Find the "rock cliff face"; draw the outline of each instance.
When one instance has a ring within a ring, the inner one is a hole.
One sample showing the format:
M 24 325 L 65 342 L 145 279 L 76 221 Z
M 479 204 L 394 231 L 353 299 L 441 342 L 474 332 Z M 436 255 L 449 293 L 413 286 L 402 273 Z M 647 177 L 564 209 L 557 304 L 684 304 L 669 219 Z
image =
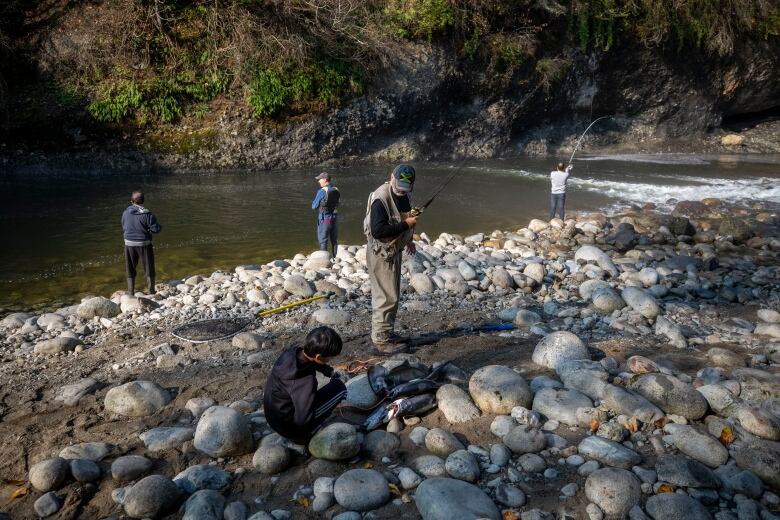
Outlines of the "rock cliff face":
M 563 56 L 571 65 L 564 77 L 544 88 L 536 76 L 514 84 L 522 85 L 500 94 L 485 95 L 474 87 L 484 74 L 443 46 L 408 42 L 399 44 L 393 63 L 388 64 L 366 94 L 326 113 L 309 115 L 274 124 L 251 118 L 244 109 L 229 104 L 202 124 L 209 124 L 208 140 L 185 150 L 141 152 L 121 142 L 104 162 L 116 164 L 117 158 L 126 157 L 128 163 L 186 167 L 222 167 L 285 168 L 325 163 L 335 160 L 405 160 L 468 157 L 484 158 L 528 154 L 534 155 L 570 153 L 580 133 L 596 116 L 611 115 L 595 127 L 585 142 L 588 152 L 780 152 L 780 39 L 745 42 L 726 60 L 693 50 L 678 51 L 627 43 L 606 52 L 583 53 L 577 48 L 564 49 Z M 82 140 L 66 150 L 90 161 L 113 146 Z M 723 144 L 721 138 L 735 129 L 742 134 L 735 144 Z M 71 121 L 70 134 L 81 135 L 84 118 Z M 12 163 L 25 155 L 17 153 Z
M 377 159 L 476 157 L 554 153 L 569 150 L 590 120 L 602 115 L 614 116 L 600 123 L 589 136 L 589 150 L 594 147 L 632 151 L 674 151 L 767 152 L 780 150 L 776 124 L 761 121 L 761 114 L 780 108 L 780 73 L 780 46 L 777 41 L 744 44 L 727 63 L 696 53 L 661 52 L 638 45 L 606 53 L 583 55 L 577 50 L 570 51 L 573 66 L 566 77 L 547 91 L 532 80 L 526 87 L 499 96 L 483 97 L 472 89 L 474 72 L 465 70 L 455 57 L 445 50 L 424 45 L 408 45 L 382 77 L 384 81 L 375 90 L 337 110 L 272 129 L 254 125 L 250 119 L 225 117 L 218 151 L 204 152 L 232 164 L 251 164 L 270 168 L 319 163 L 334 159 L 362 158 Z M 757 113 L 758 125 L 741 129 L 746 138 L 737 146 L 721 145 L 721 137 L 729 130 L 721 125 L 732 117 Z M 760 139 L 762 130 L 768 129 L 775 139 Z

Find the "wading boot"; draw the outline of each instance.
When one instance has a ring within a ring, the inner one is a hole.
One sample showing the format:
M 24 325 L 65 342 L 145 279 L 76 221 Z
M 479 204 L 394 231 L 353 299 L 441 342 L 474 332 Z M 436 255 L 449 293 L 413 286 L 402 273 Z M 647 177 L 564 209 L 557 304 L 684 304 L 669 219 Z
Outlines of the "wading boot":
M 382 335 L 372 340 L 374 347 L 379 355 L 392 355 L 405 352 L 409 349 L 407 343 L 408 339 L 395 334 L 394 332 L 390 334 Z
M 155 294 L 155 281 L 154 277 L 147 277 L 148 289 L 148 294 L 152 295 Z
M 135 292 L 135 278 L 127 278 L 127 292 L 130 296 L 134 296 Z

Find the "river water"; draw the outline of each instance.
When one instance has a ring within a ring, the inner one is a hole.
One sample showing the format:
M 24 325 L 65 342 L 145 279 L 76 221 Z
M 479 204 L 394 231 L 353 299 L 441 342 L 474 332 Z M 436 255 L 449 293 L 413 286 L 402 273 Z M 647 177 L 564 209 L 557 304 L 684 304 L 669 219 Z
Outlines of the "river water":
M 146 206 L 158 216 L 164 230 L 154 238 L 158 281 L 232 268 L 239 264 L 262 263 L 316 249 L 316 215 L 309 207 L 319 185 L 312 179 L 318 170 L 140 175 L 112 174 L 101 172 L 42 174 L 31 171 L 11 174 L 0 171 L 0 228 L 5 246 L 0 247 L 0 311 L 56 306 L 74 302 L 87 294 L 107 294 L 124 287 L 123 248 L 120 219 L 132 190 L 140 188 L 146 193 Z M 759 200 L 780 204 L 780 156 L 633 156 L 577 157 L 567 196 L 567 210 L 591 210 L 634 203 L 668 204 L 670 199 L 691 200 L 713 197 L 734 201 Z M 434 236 L 443 231 L 470 233 L 522 227 L 532 218 L 546 218 L 549 202 L 548 174 L 555 159 L 526 159 L 471 162 L 464 164 L 414 163 L 419 175 L 413 199 L 420 205 L 452 170 L 459 172 L 421 219 L 417 229 Z M 341 192 L 340 243 L 362 244 L 362 223 L 368 193 L 382 182 L 392 166 L 387 164 L 359 164 L 328 169 Z

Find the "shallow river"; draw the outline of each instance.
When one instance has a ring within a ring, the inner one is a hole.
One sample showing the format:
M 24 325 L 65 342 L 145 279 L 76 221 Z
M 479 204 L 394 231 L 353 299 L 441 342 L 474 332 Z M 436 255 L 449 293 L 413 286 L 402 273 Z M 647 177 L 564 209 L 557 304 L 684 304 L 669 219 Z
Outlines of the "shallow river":
M 123 248 L 120 219 L 132 189 L 141 188 L 146 194 L 146 206 L 157 215 L 164 229 L 154 240 L 159 281 L 252 263 L 262 263 L 316 249 L 316 214 L 309 208 L 318 186 L 313 177 L 317 170 L 160 175 L 122 175 L 97 172 L 39 175 L 35 171 L 11 175 L 0 171 L 0 228 L 5 246 L 0 247 L 0 312 L 74 302 L 87 293 L 107 294 L 124 287 Z M 612 156 L 577 158 L 567 194 L 567 210 L 590 210 L 631 203 L 669 203 L 669 199 L 692 200 L 714 197 L 730 200 L 762 200 L 780 204 L 780 156 Z M 471 162 L 466 164 L 414 163 L 419 174 L 413 200 L 421 205 L 440 181 L 455 169 L 458 175 L 429 208 L 416 228 L 433 236 L 442 231 L 469 233 L 521 227 L 534 217 L 546 218 L 549 202 L 548 174 L 554 159 L 521 159 L 517 160 Z M 362 226 L 367 194 L 385 178 L 392 165 L 368 164 L 329 169 L 341 192 L 340 243 L 347 244 L 363 243 Z

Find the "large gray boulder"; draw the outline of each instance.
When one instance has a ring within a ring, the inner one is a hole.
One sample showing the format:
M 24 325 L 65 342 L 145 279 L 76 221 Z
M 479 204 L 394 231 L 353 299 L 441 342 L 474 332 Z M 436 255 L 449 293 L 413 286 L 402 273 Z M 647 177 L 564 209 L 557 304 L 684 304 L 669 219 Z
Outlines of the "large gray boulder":
M 69 465 L 68 461 L 60 457 L 47 459 L 37 463 L 30 468 L 28 476 L 29 482 L 37 491 L 46 492 L 58 489 L 64 482 L 68 476 L 69 472 Z
M 334 423 L 318 431 L 310 441 L 308 447 L 310 454 L 317 458 L 336 461 L 350 459 L 359 453 L 361 445 L 358 438 L 356 429 L 352 425 L 343 423 Z
M 532 357 L 533 362 L 539 365 L 556 370 L 561 363 L 569 360 L 590 359 L 587 349 L 583 342 L 573 333 L 566 331 L 557 331 L 549 334 L 542 339 L 535 347 Z
M 72 351 L 83 342 L 80 339 L 68 336 L 59 336 L 54 338 L 37 342 L 34 348 L 34 353 L 47 354 L 56 354 L 62 352 Z
M 692 386 L 683 382 L 673 376 L 660 373 L 648 373 L 635 378 L 629 387 L 669 414 L 679 415 L 692 420 L 698 419 L 704 416 L 708 409 L 707 400 Z
M 521 455 L 527 453 L 538 453 L 547 447 L 547 439 L 542 431 L 537 428 L 532 427 L 528 425 L 518 425 L 511 430 L 503 438 L 503 442 L 514 454 Z
M 625 307 L 626 303 L 620 295 L 611 287 L 607 287 L 603 288 L 600 288 L 593 292 L 592 297 L 593 306 L 603 314 L 608 315 L 612 314 L 615 310 L 619 310 Z
M 125 482 L 133 480 L 142 475 L 150 471 L 153 465 L 153 461 L 143 456 L 135 455 L 126 455 L 118 458 L 111 463 L 111 474 L 114 480 L 121 482 Z
M 261 445 L 256 451 L 253 457 L 253 466 L 260 472 L 266 474 L 277 474 L 287 469 L 290 465 L 292 461 L 292 457 L 290 451 L 284 446 L 280 444 L 271 444 L 265 446 Z
M 628 469 L 641 462 L 642 458 L 640 454 L 628 448 L 617 442 L 613 441 L 597 436 L 589 436 L 582 440 L 577 448 L 580 455 L 593 459 L 606 465 L 626 469 Z
M 107 411 L 129 417 L 142 417 L 154 414 L 160 410 L 170 402 L 172 398 L 168 392 L 155 383 L 149 381 L 137 380 L 110 389 L 106 394 L 104 404 Z
M 221 493 L 208 489 L 200 490 L 191 495 L 186 501 L 184 507 L 184 514 L 181 520 L 223 520 L 223 516 L 225 508 L 225 498 Z
M 490 365 L 478 369 L 469 380 L 469 393 L 476 404 L 483 412 L 495 414 L 509 414 L 515 406 L 529 407 L 531 400 L 531 393 L 525 380 L 515 371 L 507 367 L 499 365 Z
M 477 518 L 495 520 L 499 520 L 501 515 L 498 509 L 488 495 L 478 487 L 463 481 L 449 478 L 431 478 L 418 485 L 415 496 L 415 504 L 423 520 L 473 520 Z
M 566 388 L 575 390 L 593 399 L 602 399 L 606 390 L 609 385 L 608 380 L 609 374 L 599 362 L 584 360 L 571 360 L 565 361 L 558 365 L 557 372 L 563 383 Z
M 712 517 L 706 508 L 698 501 L 686 495 L 678 493 L 662 493 L 650 497 L 647 501 L 645 507 L 647 512 L 653 520 L 712 520 Z
M 308 298 L 314 295 L 314 289 L 308 281 L 301 275 L 295 274 L 286 279 L 283 284 L 284 290 L 293 295 L 303 298 Z
M 606 253 L 597 247 L 592 245 L 582 245 L 575 253 L 574 261 L 594 262 L 613 277 L 617 277 L 619 273 L 617 268 L 607 253 Z
M 577 410 L 581 408 L 592 408 L 593 404 L 589 398 L 581 393 L 575 390 L 544 388 L 535 393 L 532 409 L 538 412 L 549 419 L 558 421 L 564 424 L 572 426 L 579 426 Z
M 436 400 L 439 409 L 450 423 L 462 423 L 470 421 L 479 416 L 480 412 L 468 394 L 458 386 L 450 384 L 446 384 L 439 388 L 436 394 Z
M 180 489 L 169 479 L 161 475 L 152 475 L 142 479 L 130 488 L 124 497 L 123 506 L 127 515 L 136 518 L 146 518 L 157 519 L 175 511 L 182 496 Z
M 674 443 L 678 450 L 692 458 L 701 462 L 712 468 L 725 464 L 729 457 L 728 450 L 716 439 L 708 434 L 697 431 L 693 426 L 675 424 L 673 425 L 667 425 L 666 429 L 670 432 Z
M 585 494 L 589 500 L 599 506 L 607 518 L 624 518 L 632 508 L 638 504 L 641 498 L 641 484 L 638 478 L 628 470 L 617 468 L 603 468 L 595 471 L 588 476 L 585 485 Z
M 627 287 L 623 290 L 621 295 L 626 304 L 646 318 L 653 320 L 660 314 L 660 308 L 654 297 L 649 293 L 637 287 Z
M 706 488 L 718 488 L 721 484 L 714 472 L 703 464 L 695 460 L 683 456 L 668 454 L 660 454 L 656 461 L 656 468 L 657 478 L 662 481 L 667 482 L 675 486 L 683 487 Z
M 334 496 L 339 505 L 351 511 L 369 511 L 377 508 L 388 502 L 391 497 L 387 479 L 380 472 L 370 469 L 353 469 L 342 474 L 334 483 Z
M 603 398 L 603 405 L 608 409 L 617 415 L 623 414 L 631 417 L 633 416 L 645 423 L 651 423 L 664 417 L 664 412 L 641 395 L 625 388 L 614 385 L 608 385 L 605 390 Z
M 253 442 L 252 436 L 247 419 L 240 413 L 234 409 L 222 406 L 213 406 L 205 411 L 199 420 L 196 428 L 193 445 L 198 450 L 212 457 L 225 457 L 242 455 L 251 451 Z
M 758 440 L 750 443 L 745 443 L 735 447 L 734 452 L 734 458 L 738 466 L 743 469 L 752 471 L 767 484 L 775 489 L 780 489 L 780 443 L 763 441 Z
M 77 309 L 77 317 L 88 320 L 95 317 L 108 318 L 112 318 L 120 314 L 121 310 L 120 306 L 107 298 L 98 296 L 98 297 L 89 298 L 80 304 Z
M 411 276 L 409 284 L 418 294 L 431 294 L 434 290 L 434 286 L 433 282 L 429 276 L 425 274 L 421 273 L 416 273 Z

